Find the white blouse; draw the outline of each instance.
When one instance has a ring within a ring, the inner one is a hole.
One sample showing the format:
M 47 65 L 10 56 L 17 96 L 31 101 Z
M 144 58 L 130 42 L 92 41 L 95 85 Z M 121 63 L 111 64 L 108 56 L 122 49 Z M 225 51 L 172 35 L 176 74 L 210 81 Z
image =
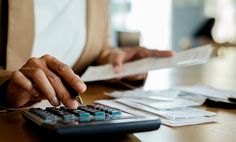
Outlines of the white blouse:
M 86 0 L 34 0 L 35 14 L 35 39 L 33 47 L 32 56 L 35 57 L 39 57 L 46 54 L 52 55 L 64 63 L 72 67 L 81 54 L 84 48 L 86 37 Z

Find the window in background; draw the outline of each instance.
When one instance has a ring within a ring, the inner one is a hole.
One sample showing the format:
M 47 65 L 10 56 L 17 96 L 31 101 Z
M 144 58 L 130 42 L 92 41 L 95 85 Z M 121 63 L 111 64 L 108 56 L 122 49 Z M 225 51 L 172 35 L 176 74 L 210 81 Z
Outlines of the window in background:
M 140 32 L 140 45 L 146 47 L 150 49 L 154 49 L 165 50 L 171 49 L 171 14 L 172 0 L 156 1 L 158 0 L 111 0 L 111 22 L 113 31 L 112 32 L 113 37 L 112 38 L 113 43 L 116 44 L 115 40 L 116 38 L 114 32 L 118 30 L 127 31 Z M 165 89 L 169 87 L 170 81 L 168 77 L 169 72 L 166 68 L 165 70 L 153 71 L 149 72 L 146 84 L 145 83 L 144 89 L 148 90 L 153 89 Z M 156 83 L 157 80 L 162 80 L 161 84 Z
M 118 33 L 122 31 L 128 31 L 127 27 L 126 29 L 127 23 L 127 18 L 130 12 L 131 7 L 130 2 L 130 0 L 110 0 L 110 15 L 111 33 L 111 42 L 114 47 L 118 47 L 119 46 L 118 43 L 119 41 L 118 37 Z
M 223 43 L 228 42 L 236 44 L 236 0 L 206 0 L 205 12 L 207 16 L 211 17 L 215 17 L 216 21 L 215 26 L 213 29 L 212 35 L 217 42 Z
M 172 7 L 172 48 L 176 51 L 186 50 L 187 49 L 202 45 L 202 44 L 199 40 L 199 36 L 196 37 L 194 36 L 200 27 L 205 26 L 201 24 L 204 24 L 208 20 L 206 16 L 204 14 L 204 6 L 205 0 L 173 0 Z

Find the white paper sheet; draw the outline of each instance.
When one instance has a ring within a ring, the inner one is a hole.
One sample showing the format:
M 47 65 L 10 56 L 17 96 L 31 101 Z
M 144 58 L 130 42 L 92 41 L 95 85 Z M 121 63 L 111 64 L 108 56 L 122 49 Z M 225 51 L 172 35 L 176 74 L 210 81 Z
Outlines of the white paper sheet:
M 104 94 L 115 98 L 132 98 L 143 99 L 160 100 L 165 101 L 169 101 L 173 100 L 179 95 L 180 91 L 172 90 L 143 90 L 139 88 L 136 88 L 138 89 L 123 91 L 114 91 L 110 93 L 106 93 Z
M 236 93 L 230 92 L 231 91 L 222 90 L 215 88 L 211 86 L 203 85 L 193 85 L 189 86 L 177 86 L 172 88 L 179 91 L 181 91 L 192 94 L 199 95 L 209 98 L 215 98 L 221 100 L 228 100 L 229 97 L 235 97 L 236 95 Z
M 124 98 L 122 99 L 117 99 L 117 101 L 124 102 L 122 101 L 127 102 L 125 101 L 133 102 L 146 106 L 156 109 L 160 110 L 173 109 L 180 108 L 184 108 L 194 106 L 198 106 L 202 105 L 205 101 L 205 99 L 203 99 L 196 101 L 188 100 L 180 98 L 177 98 L 173 100 L 169 101 L 164 101 L 148 99 L 142 98 L 143 99 L 138 98 L 140 99 L 134 98 Z
M 89 67 L 81 77 L 81 78 L 84 82 L 97 81 L 110 79 L 124 77 L 129 75 L 133 75 L 146 72 L 148 71 L 166 68 L 181 66 L 186 66 L 200 64 L 206 63 L 208 60 L 212 51 L 212 46 L 208 45 L 203 46 L 183 51 L 176 53 L 176 55 L 172 57 L 164 58 L 155 58 L 151 57 L 138 60 L 131 62 L 129 62 L 124 64 L 121 72 L 115 74 L 112 64 L 108 64 L 99 66 L 93 66 Z
M 219 120 L 215 117 L 199 117 L 195 118 L 181 119 L 176 120 L 162 119 L 161 120 L 162 123 L 168 126 L 176 127 L 179 126 L 193 125 L 197 124 L 210 123 L 215 122 L 219 122 Z
M 134 102 L 150 107 L 157 109 L 170 109 L 187 107 L 192 106 L 199 106 L 203 104 L 205 102 L 206 98 L 206 97 L 194 95 L 182 94 L 182 92 L 181 91 L 169 89 L 170 90 L 144 90 L 140 88 L 137 88 L 137 89 L 122 91 L 114 91 L 109 93 L 105 93 L 105 94 L 114 98 L 120 99 L 126 101 L 130 101 Z
M 113 100 L 98 100 L 94 102 L 114 107 L 115 107 L 123 111 L 141 116 L 152 116 L 160 118 L 162 124 L 169 126 L 175 127 L 179 126 L 194 125 L 198 124 L 214 122 L 218 122 L 218 120 L 214 117 L 216 114 L 216 113 L 198 109 L 194 108 L 181 109 L 177 110 L 172 110 L 171 112 L 167 111 L 158 111 L 144 106 L 142 107 L 133 105 L 131 106 L 123 104 Z
M 167 110 L 159 109 L 158 109 L 154 107 L 150 107 L 153 106 L 149 104 L 143 105 L 145 104 L 136 103 L 136 102 L 125 99 L 115 99 L 115 101 L 121 103 L 130 107 L 138 109 L 152 113 L 153 113 L 160 116 L 164 118 L 176 120 L 175 119 L 191 118 L 196 117 L 211 116 L 216 115 L 215 113 L 206 111 L 205 110 L 201 110 L 196 108 L 188 107 L 180 107 L 173 109 L 174 108 L 173 107 L 165 106 L 168 108 L 173 108 Z M 162 108 L 164 108 L 163 106 Z M 190 103 L 189 104 L 190 106 Z
M 126 105 L 124 105 L 113 100 L 96 100 L 98 101 L 94 101 L 97 103 L 109 106 L 120 109 L 121 110 L 128 113 L 134 114 L 138 116 L 158 116 L 156 115 L 155 115 L 149 112 L 138 110 L 140 109 L 133 108 Z

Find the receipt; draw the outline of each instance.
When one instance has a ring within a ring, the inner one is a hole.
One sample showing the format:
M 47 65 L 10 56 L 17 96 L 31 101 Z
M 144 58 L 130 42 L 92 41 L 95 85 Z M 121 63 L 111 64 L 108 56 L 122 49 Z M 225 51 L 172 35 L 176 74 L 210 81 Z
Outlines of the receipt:
M 205 85 L 197 84 L 196 85 L 184 86 L 177 86 L 172 88 L 175 90 L 176 90 L 184 92 L 189 93 L 189 95 L 196 94 L 196 95 L 200 95 L 204 96 L 208 98 L 213 98 L 221 100 L 228 100 L 229 96 L 230 97 L 236 96 L 236 93 L 234 92 L 229 91 L 225 90 L 218 89 L 209 85 Z
M 217 113 L 208 111 L 201 109 L 191 107 L 178 109 L 166 110 L 158 110 L 141 105 L 136 103 L 126 102 L 121 103 L 116 100 L 98 100 L 94 102 L 117 108 L 128 113 L 137 114 L 135 115 L 142 116 L 152 116 L 160 118 L 161 122 L 165 125 L 174 127 L 178 126 L 182 126 L 199 124 L 213 122 L 218 122 L 218 119 L 215 118 L 216 114 Z
M 149 71 L 160 69 L 173 67 L 186 66 L 200 64 L 206 63 L 208 60 L 212 51 L 212 46 L 210 45 L 204 45 L 206 46 L 196 47 L 192 49 L 186 50 L 176 53 L 176 55 L 172 57 L 159 58 L 151 57 L 146 58 L 137 60 L 130 62 L 124 64 L 121 72 L 117 73 L 114 70 L 112 64 L 108 64 L 99 66 L 90 66 L 81 77 L 81 79 L 85 82 L 98 81 L 102 80 L 106 80 L 115 78 L 119 78 L 127 76 L 132 75 L 143 73 Z
M 145 90 L 138 88 L 137 89 L 122 91 L 114 91 L 110 93 L 106 93 L 104 94 L 112 97 L 115 98 L 129 98 L 146 99 L 156 100 L 167 101 L 171 101 L 175 99 L 180 93 L 180 91 L 172 90 Z
M 152 107 L 150 107 L 140 104 L 128 100 L 122 99 L 116 99 L 115 101 L 134 108 L 145 111 L 155 114 L 169 120 L 175 120 L 182 119 L 195 118 L 206 117 L 215 116 L 216 114 L 216 113 L 191 107 L 180 108 L 164 110 L 159 110 Z
M 202 99 L 202 100 L 197 102 L 190 100 L 179 98 L 177 98 L 171 101 L 164 101 L 160 100 L 160 101 L 152 99 L 138 98 L 140 99 L 134 98 L 124 98 L 116 100 L 119 101 L 130 101 L 146 106 L 156 109 L 161 110 L 167 109 L 184 108 L 192 106 L 199 106 L 203 104 L 205 100 L 206 99 Z

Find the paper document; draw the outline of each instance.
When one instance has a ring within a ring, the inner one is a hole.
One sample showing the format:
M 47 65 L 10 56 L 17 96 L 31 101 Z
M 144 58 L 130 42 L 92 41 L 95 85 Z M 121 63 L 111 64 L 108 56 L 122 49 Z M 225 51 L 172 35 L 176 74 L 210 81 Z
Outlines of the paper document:
M 156 109 L 156 108 L 141 104 L 125 99 L 115 99 L 115 101 L 121 103 L 130 107 L 131 107 L 145 111 L 156 114 L 163 117 L 163 118 L 172 119 L 181 119 L 188 118 L 199 117 L 208 116 L 212 116 L 216 115 L 215 113 L 206 111 L 205 110 L 201 110 L 196 108 L 189 107 L 179 108 L 167 110 L 162 110 Z
M 146 111 L 142 111 L 138 109 L 130 107 L 126 105 L 120 104 L 122 103 L 117 102 L 114 100 L 97 100 L 94 102 L 101 104 L 106 105 L 108 106 L 117 108 L 125 112 L 133 114 L 140 116 L 156 116 L 156 115 Z
M 104 94 L 115 98 L 130 98 L 147 99 L 156 100 L 169 101 L 173 100 L 179 95 L 180 91 L 172 90 L 161 90 L 163 91 L 155 90 L 150 90 L 146 91 L 139 88 L 138 89 L 123 91 L 114 91 L 110 93 L 108 93 Z
M 117 101 L 126 101 L 138 103 L 142 105 L 157 109 L 171 109 L 187 107 L 192 106 L 198 106 L 202 105 L 205 101 L 206 99 L 205 97 L 188 95 L 182 95 L 180 91 L 172 90 L 143 90 L 139 88 L 138 89 L 123 91 L 114 91 L 110 93 L 104 93 L 107 95 L 116 98 Z
M 177 98 L 171 101 L 160 101 L 148 99 L 142 98 L 144 99 L 130 98 L 127 98 L 123 99 L 117 99 L 117 101 L 126 101 L 133 102 L 146 106 L 156 109 L 162 110 L 165 109 L 169 109 L 184 108 L 194 106 L 198 106 L 202 105 L 205 101 L 205 99 L 201 101 L 197 102 L 190 100 L 183 99 L 181 98 Z
M 112 64 L 108 64 L 99 66 L 93 66 L 89 67 L 81 77 L 81 78 L 84 82 L 97 81 L 110 79 L 124 77 L 126 76 L 138 74 L 154 70 L 173 67 L 194 65 L 206 63 L 208 60 L 212 51 L 212 46 L 208 45 L 204 45 L 206 46 L 197 47 L 187 50 L 179 52 L 177 52 L 175 56 L 171 57 L 162 58 L 158 58 L 150 57 L 130 62 L 124 64 L 121 72 L 115 74 Z
M 195 108 L 189 108 L 170 110 L 156 110 L 145 106 L 133 104 L 130 103 L 126 104 L 120 103 L 114 100 L 97 100 L 96 103 L 98 103 L 109 106 L 118 108 L 119 109 L 123 111 L 141 116 L 155 116 L 159 118 L 160 118 L 161 122 L 165 125 L 174 127 L 179 126 L 192 125 L 206 123 L 213 122 L 217 122 L 217 120 L 214 116 L 216 115 L 216 113 L 203 110 Z
M 193 125 L 198 124 L 209 123 L 218 122 L 219 120 L 215 117 L 197 117 L 199 118 L 195 118 L 181 119 L 173 120 L 165 119 L 161 119 L 161 122 L 166 125 L 169 126 L 175 127 L 180 126 Z
M 235 97 L 236 95 L 236 93 L 228 91 L 215 88 L 211 86 L 205 85 L 192 85 L 190 86 L 178 86 L 173 88 L 173 89 L 184 92 L 192 94 L 199 95 L 209 98 L 214 98 L 222 100 L 228 100 L 229 97 Z

